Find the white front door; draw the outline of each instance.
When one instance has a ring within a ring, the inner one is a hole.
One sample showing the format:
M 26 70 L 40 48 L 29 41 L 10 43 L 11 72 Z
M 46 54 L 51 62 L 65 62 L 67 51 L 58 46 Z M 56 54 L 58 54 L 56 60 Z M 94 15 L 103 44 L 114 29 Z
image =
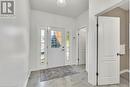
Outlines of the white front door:
M 99 72 L 98 80 L 98 84 L 101 85 L 118 84 L 120 83 L 120 56 L 118 55 L 120 51 L 120 18 L 116 17 L 104 17 L 100 16 L 99 18 L 99 22 L 98 37 L 98 74 Z
M 53 67 L 64 66 L 65 64 L 65 33 L 64 29 L 59 28 L 55 27 L 49 27 L 48 32 L 48 69 L 49 67 Z

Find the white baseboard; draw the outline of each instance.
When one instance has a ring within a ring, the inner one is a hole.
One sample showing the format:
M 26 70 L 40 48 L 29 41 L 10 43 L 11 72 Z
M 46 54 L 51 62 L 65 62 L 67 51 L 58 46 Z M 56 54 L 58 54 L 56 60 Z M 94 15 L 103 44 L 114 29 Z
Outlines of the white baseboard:
M 25 82 L 23 87 L 27 87 L 27 85 L 31 72 L 32 71 L 29 71 L 26 77 Z
M 42 69 L 40 68 L 36 69 L 31 69 L 32 73 L 34 71 L 38 71 Z
M 31 72 L 36 71 L 43 70 L 44 69 L 48 69 L 48 67 L 39 67 L 41 68 L 36 68 L 30 69 Z

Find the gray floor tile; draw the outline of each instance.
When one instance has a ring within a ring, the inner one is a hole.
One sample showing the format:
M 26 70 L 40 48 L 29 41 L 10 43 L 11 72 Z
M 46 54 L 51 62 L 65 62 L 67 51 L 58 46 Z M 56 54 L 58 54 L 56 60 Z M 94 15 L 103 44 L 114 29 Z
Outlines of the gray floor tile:
M 30 78 L 28 82 L 27 87 L 95 87 L 93 86 L 92 85 L 88 83 L 88 78 L 87 80 L 88 75 L 87 77 L 87 72 L 85 72 L 85 66 L 83 65 L 79 66 L 72 66 L 74 70 L 80 72 L 80 73 L 75 74 L 68 76 L 66 76 L 61 78 L 51 79 L 53 80 L 44 81 L 40 82 L 40 71 L 38 71 L 32 72 Z M 128 85 L 128 81 L 122 78 L 121 79 L 121 84 L 117 85 L 113 85 L 101 86 L 97 86 L 100 87 L 129 87 Z

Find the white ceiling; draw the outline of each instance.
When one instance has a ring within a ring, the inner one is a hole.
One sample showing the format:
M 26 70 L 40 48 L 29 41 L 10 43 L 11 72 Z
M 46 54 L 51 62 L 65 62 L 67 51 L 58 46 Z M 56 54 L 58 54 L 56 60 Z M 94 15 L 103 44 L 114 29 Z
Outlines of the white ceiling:
M 67 0 L 67 5 L 64 7 L 58 7 L 56 3 L 57 0 L 30 0 L 31 4 L 31 8 L 35 10 L 46 11 L 47 12 L 56 14 L 70 17 L 75 17 L 79 16 L 79 15 L 87 10 L 88 10 L 89 6 L 89 5 L 88 1 L 90 0 Z

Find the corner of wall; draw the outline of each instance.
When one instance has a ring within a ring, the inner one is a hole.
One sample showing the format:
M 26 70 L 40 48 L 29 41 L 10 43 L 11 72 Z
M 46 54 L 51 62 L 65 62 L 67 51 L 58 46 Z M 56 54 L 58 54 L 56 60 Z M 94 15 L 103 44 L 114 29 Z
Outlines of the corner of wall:
M 23 87 L 27 87 L 27 85 L 29 80 L 30 74 L 31 76 L 31 72 L 30 70 L 26 76 L 25 81 Z

